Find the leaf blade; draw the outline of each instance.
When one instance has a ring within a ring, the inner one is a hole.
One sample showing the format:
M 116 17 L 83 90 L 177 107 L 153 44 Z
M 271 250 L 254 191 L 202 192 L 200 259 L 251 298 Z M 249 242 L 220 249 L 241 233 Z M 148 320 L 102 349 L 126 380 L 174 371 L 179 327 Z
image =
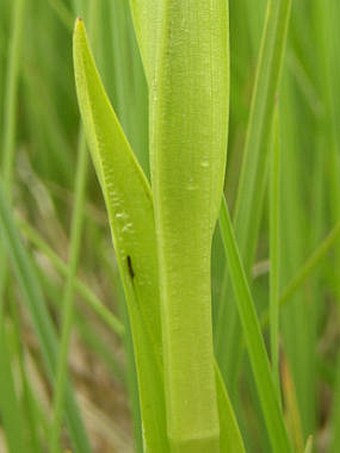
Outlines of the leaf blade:
M 83 22 L 78 19 L 75 26 L 74 37 L 74 60 L 77 94 L 87 139 L 92 157 L 103 192 L 109 216 L 111 231 L 128 307 L 136 360 L 145 446 L 152 451 L 159 451 L 167 448 L 163 387 L 161 369 L 161 333 L 159 309 L 158 304 L 159 300 L 157 272 L 157 258 L 154 239 L 154 225 L 150 187 L 133 153 L 106 95 L 90 51 Z

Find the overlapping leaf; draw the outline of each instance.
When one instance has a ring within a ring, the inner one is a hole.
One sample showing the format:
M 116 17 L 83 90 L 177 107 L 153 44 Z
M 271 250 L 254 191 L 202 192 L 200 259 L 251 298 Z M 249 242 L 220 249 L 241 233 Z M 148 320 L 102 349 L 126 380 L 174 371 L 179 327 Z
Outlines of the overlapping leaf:
M 154 451 L 166 451 L 166 439 L 164 401 L 161 356 L 161 333 L 159 309 L 159 295 L 157 271 L 157 260 L 151 192 L 147 181 L 132 151 L 104 90 L 89 49 L 83 21 L 78 20 L 74 31 L 74 59 L 76 82 L 79 103 L 85 130 L 93 161 L 100 181 L 108 212 L 112 235 L 126 296 L 134 345 L 138 377 L 143 426 L 144 439 L 147 450 Z

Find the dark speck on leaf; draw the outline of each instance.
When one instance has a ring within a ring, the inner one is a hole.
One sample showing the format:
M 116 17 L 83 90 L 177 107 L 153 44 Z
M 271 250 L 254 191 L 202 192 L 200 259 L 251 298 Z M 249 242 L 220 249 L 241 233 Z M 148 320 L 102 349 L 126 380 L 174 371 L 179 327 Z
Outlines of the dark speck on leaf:
M 131 279 L 133 279 L 135 275 L 132 265 L 131 257 L 128 254 L 127 259 L 127 263 L 129 272 Z

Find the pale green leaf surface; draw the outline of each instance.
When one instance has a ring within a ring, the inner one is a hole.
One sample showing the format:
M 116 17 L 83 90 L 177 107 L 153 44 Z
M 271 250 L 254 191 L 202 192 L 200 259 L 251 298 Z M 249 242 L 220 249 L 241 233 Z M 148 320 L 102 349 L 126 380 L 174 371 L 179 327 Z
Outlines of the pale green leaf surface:
M 161 329 L 160 324 L 156 245 L 154 239 L 154 222 L 152 214 L 152 200 L 149 185 L 127 141 L 102 85 L 92 56 L 89 49 L 83 21 L 77 19 L 74 35 L 74 59 L 77 93 L 85 131 L 92 156 L 102 188 L 109 216 L 112 235 L 126 296 L 134 345 L 139 384 L 144 440 L 147 451 L 166 451 L 165 413 L 161 371 Z
M 225 1 L 206 2 L 202 1 L 165 1 L 159 47 L 156 60 L 156 78 L 150 101 L 151 107 L 151 168 L 160 269 L 160 279 L 168 429 L 170 436 L 177 445 L 196 439 L 198 446 L 205 437 L 211 440 L 211 449 L 219 434 L 215 382 L 212 361 L 213 354 L 212 339 L 210 261 L 212 235 L 221 202 L 226 157 L 229 90 L 227 18 L 227 5 Z

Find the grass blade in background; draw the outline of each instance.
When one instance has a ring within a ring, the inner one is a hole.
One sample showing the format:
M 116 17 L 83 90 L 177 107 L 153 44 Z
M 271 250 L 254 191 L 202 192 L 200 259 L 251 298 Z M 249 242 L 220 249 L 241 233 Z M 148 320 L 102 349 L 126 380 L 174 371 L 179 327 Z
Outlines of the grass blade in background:
M 24 436 L 22 413 L 20 406 L 15 390 L 15 382 L 13 378 L 12 365 L 12 358 L 9 350 L 5 327 L 3 314 L 1 312 L 0 321 L 0 355 L 1 359 L 0 376 L 0 403 L 2 419 L 2 422 L 6 437 L 8 450 L 11 453 L 15 453 L 19 451 L 24 451 L 24 447 L 25 443 Z
M 123 337 L 124 333 L 124 326 L 120 320 L 112 313 L 109 310 L 88 287 L 84 282 L 76 278 L 74 282 L 75 289 L 93 311 L 108 327 L 111 331 L 120 337 Z M 39 234 L 26 223 L 22 221 L 20 227 L 24 236 L 41 252 L 47 257 L 57 272 L 61 274 L 65 278 L 68 274 L 68 266 L 50 247 Z
M 335 392 L 335 396 L 333 404 L 332 413 L 332 425 L 331 425 L 333 437 L 331 443 L 331 453 L 337 453 L 340 447 L 340 433 L 339 429 L 340 423 L 340 369 L 340 355 L 338 352 L 337 367 L 336 373 Z
M 7 248 L 7 251 L 11 257 L 14 269 L 28 308 L 36 334 L 38 338 L 49 379 L 53 381 L 57 355 L 57 342 L 55 330 L 50 318 L 33 265 L 27 253 L 22 244 L 4 196 L 2 187 L 0 187 L 0 219 L 1 233 Z M 74 447 L 77 452 L 85 453 L 90 452 L 90 448 L 86 433 L 82 424 L 70 385 L 66 386 L 66 417 Z
M 274 122 L 273 143 L 271 152 L 269 205 L 270 215 L 269 227 L 270 245 L 270 294 L 269 299 L 270 321 L 270 339 L 271 363 L 273 379 L 278 391 L 279 402 L 281 398 L 280 391 L 279 352 L 279 316 L 280 268 L 280 177 L 280 143 L 279 132 L 280 134 L 278 111 L 276 111 Z
M 12 200 L 12 186 L 13 180 L 16 139 L 16 133 L 17 123 L 16 119 L 17 113 L 17 104 L 19 75 L 22 40 L 24 22 L 25 0 L 17 0 L 12 3 L 11 16 L 11 33 L 9 41 L 4 96 L 3 128 L 1 132 L 2 134 L 1 173 L 3 180 L 3 186 L 8 199 Z M 1 270 L 0 277 L 0 310 L 3 310 L 3 300 L 5 291 L 5 287 L 8 276 L 7 259 L 5 248 L 2 240 L 0 243 L 0 266 Z
M 89 50 L 84 26 L 82 20 L 77 20 L 74 35 L 74 58 L 77 92 L 84 125 L 91 153 L 102 188 L 107 207 L 114 244 L 127 302 L 133 339 L 138 380 L 145 446 L 152 451 L 166 450 L 167 444 L 163 388 L 161 370 L 161 331 L 159 309 L 157 266 L 154 236 L 154 224 L 151 194 L 148 183 L 126 139 L 115 114 L 111 107 L 102 85 L 91 54 Z
M 4 189 L 9 193 L 13 180 L 13 174 L 16 139 L 16 123 L 18 86 L 22 40 L 24 22 L 25 0 L 15 0 L 12 5 L 12 32 L 9 44 L 8 55 L 8 62 L 6 74 L 6 81 L 4 105 L 4 122 L 2 132 L 3 136 L 2 149 L 2 173 L 4 180 Z
M 107 15 L 112 19 L 108 25 L 113 57 L 112 62 L 113 69 L 109 73 L 109 77 L 103 79 L 104 84 L 110 88 L 109 93 L 112 94 L 113 105 L 129 142 L 143 169 L 146 175 L 149 176 L 148 133 L 148 118 L 147 85 L 133 26 L 130 9 L 128 1 L 114 0 L 113 2 L 109 2 Z M 114 76 L 114 83 L 112 83 L 112 72 Z M 103 36 L 104 44 L 105 42 L 105 36 Z M 105 84 L 107 78 L 108 85 Z
M 75 190 L 75 207 L 71 225 L 71 236 L 70 261 L 66 283 L 63 295 L 62 308 L 62 326 L 55 385 L 54 389 L 53 410 L 53 417 L 50 441 L 50 448 L 51 452 L 59 453 L 59 440 L 63 413 L 64 403 L 65 385 L 67 378 L 67 369 L 69 345 L 72 331 L 74 311 L 74 289 L 76 273 L 80 254 L 82 231 L 84 218 L 84 204 L 87 174 L 87 151 L 85 143 L 85 139 L 81 131 L 79 141 L 80 141 L 78 149 L 79 155 L 76 173 Z
M 257 243 L 259 227 L 262 211 L 264 194 L 267 178 L 267 161 L 269 145 L 268 141 L 272 128 L 272 120 L 275 102 L 278 91 L 284 53 L 286 44 L 291 5 L 291 0 L 268 1 L 268 8 L 257 69 L 256 79 L 252 99 L 240 179 L 238 189 L 233 222 L 237 240 L 247 276 L 249 275 L 252 264 Z M 232 305 L 228 305 L 228 312 L 223 302 L 217 323 L 217 354 L 225 379 L 235 385 L 240 355 L 241 345 L 239 338 L 239 323 L 236 313 L 236 308 Z M 227 332 L 226 337 L 222 336 L 222 332 Z M 229 290 L 226 297 L 230 296 Z
M 13 163 L 15 155 L 17 100 L 21 48 L 21 42 L 24 19 L 24 11 L 25 1 L 17 0 L 12 3 L 11 13 L 12 17 L 11 24 L 12 30 L 9 42 L 5 84 L 4 97 L 3 127 L 1 131 L 1 137 L 2 147 L 1 172 L 7 197 L 11 200 L 13 176 Z M 25 444 L 23 426 L 23 415 L 16 390 L 12 366 L 12 357 L 6 336 L 5 295 L 5 286 L 8 275 L 7 262 L 7 252 L 1 230 L 0 231 L 0 266 L 1 270 L 0 277 L 0 355 L 1 359 L 0 372 L 0 406 L 9 452 L 21 451 Z
M 245 449 L 242 437 L 232 405 L 224 383 L 223 378 L 219 369 L 216 360 L 215 363 L 216 385 L 220 428 L 220 452 L 239 453 L 245 453 Z
M 74 284 L 79 263 L 82 237 L 84 226 L 84 209 L 86 194 L 87 173 L 88 161 L 88 153 L 86 147 L 85 138 L 81 127 L 80 130 L 78 144 L 78 153 L 75 177 L 74 190 L 74 208 L 71 220 L 70 233 L 69 266 L 68 273 L 63 293 L 62 302 L 62 314 L 61 318 L 62 322 L 59 348 L 53 399 L 52 425 L 50 437 L 50 449 L 51 453 L 58 453 L 59 449 L 60 435 L 62 425 L 65 391 L 65 385 L 68 373 L 68 362 L 70 342 L 73 325 L 75 296 L 74 291 Z M 89 13 L 92 28 L 96 21 L 97 15 L 96 1 L 89 1 Z
M 292 451 L 291 449 L 278 399 L 277 394 L 272 378 L 270 370 L 269 362 L 259 323 L 257 317 L 254 302 L 252 298 L 236 241 L 226 202 L 224 201 L 221 208 L 220 225 L 223 240 L 228 262 L 228 266 L 235 295 L 238 310 L 241 322 L 254 377 L 256 384 L 262 409 L 264 416 L 273 451 L 279 453 Z
M 248 272 L 254 258 L 266 180 L 265 178 L 269 145 L 269 139 L 272 129 L 272 121 L 275 103 L 278 92 L 286 43 L 291 6 L 291 0 L 270 1 L 268 3 L 268 10 L 259 59 L 245 146 L 242 168 L 238 189 L 234 217 L 235 231 L 237 235 L 239 246 Z
M 280 297 L 280 304 L 285 304 L 291 299 L 294 294 L 305 282 L 320 262 L 330 250 L 336 243 L 339 239 L 340 235 L 340 222 L 338 222 L 331 230 L 329 233 L 321 242 L 308 258 L 295 275 L 288 283 L 285 288 L 284 288 Z

